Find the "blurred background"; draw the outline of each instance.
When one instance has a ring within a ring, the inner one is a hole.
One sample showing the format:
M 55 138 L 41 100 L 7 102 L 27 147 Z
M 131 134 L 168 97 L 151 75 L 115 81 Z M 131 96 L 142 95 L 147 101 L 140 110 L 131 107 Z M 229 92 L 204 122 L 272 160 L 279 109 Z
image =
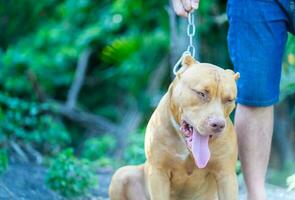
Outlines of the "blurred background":
M 67 197 L 88 195 L 90 187 L 99 188 L 104 181 L 103 175 L 123 165 L 143 163 L 145 159 L 143 145 L 145 127 L 155 107 L 173 79 L 172 68 L 189 43 L 186 33 L 186 19 L 177 17 L 171 7 L 168 0 L 102 0 L 98 1 L 84 0 L 22 0 L 16 1 L 0 0 L 0 171 L 2 175 L 0 189 L 12 196 L 18 194 L 16 183 L 9 183 L 10 178 L 19 172 L 19 177 L 24 177 L 40 173 L 36 180 L 43 181 L 46 188 L 50 188 Z M 294 130 L 295 106 L 295 36 L 289 36 L 282 68 L 283 72 L 281 84 L 281 101 L 276 107 L 274 137 L 268 179 L 269 183 L 286 187 L 286 178 L 294 173 L 295 135 Z M 228 24 L 226 14 L 226 0 L 202 0 L 196 15 L 196 32 L 195 43 L 197 47 L 197 59 L 203 62 L 209 62 L 225 68 L 232 68 L 227 49 L 227 34 Z M 241 173 L 238 164 L 236 172 Z M 24 195 L 28 191 L 20 191 Z M 96 178 L 99 173 L 102 178 Z M 9 188 L 13 184 L 14 189 Z

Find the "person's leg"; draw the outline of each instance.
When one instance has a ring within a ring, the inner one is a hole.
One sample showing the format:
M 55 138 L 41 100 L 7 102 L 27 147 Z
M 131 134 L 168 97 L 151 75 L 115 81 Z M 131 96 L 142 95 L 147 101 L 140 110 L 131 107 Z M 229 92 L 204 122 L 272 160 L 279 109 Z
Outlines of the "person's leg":
M 238 136 L 239 156 L 241 162 L 248 193 L 248 200 L 266 200 L 266 195 L 264 187 L 265 177 L 268 164 L 271 146 L 271 142 L 273 129 L 273 106 L 263 107 L 251 107 L 238 104 L 235 115 L 235 128 Z
M 234 66 L 235 71 L 240 73 L 240 78 L 237 83 L 238 86 L 237 107 L 235 118 L 235 127 L 238 137 L 239 152 L 244 178 L 248 192 L 248 200 L 266 200 L 266 194 L 264 186 L 266 172 L 269 158 L 272 134 L 273 130 L 273 105 L 279 101 L 279 88 L 282 60 L 284 48 L 287 38 L 287 17 L 275 1 L 257 1 L 235 0 L 228 0 L 228 5 L 227 10 L 229 22 L 228 41 L 228 45 L 230 56 Z

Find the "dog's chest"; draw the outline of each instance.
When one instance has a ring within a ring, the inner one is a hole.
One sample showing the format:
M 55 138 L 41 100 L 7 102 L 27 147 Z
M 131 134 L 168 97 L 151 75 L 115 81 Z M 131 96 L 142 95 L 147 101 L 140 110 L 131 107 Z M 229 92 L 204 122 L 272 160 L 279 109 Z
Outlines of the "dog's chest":
M 190 172 L 185 165 L 184 167 L 177 170 L 172 171 L 171 178 L 171 199 L 179 199 L 186 200 L 195 199 L 200 196 L 207 192 L 209 188 L 215 185 L 215 182 L 212 174 L 209 173 L 208 170 L 204 169 L 197 169 L 194 165 L 194 169 Z

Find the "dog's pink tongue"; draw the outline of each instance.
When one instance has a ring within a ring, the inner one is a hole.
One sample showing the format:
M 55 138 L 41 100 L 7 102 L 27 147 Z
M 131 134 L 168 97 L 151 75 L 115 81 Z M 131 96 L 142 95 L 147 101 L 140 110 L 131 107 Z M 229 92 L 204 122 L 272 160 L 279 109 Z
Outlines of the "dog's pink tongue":
M 193 129 L 192 147 L 192 151 L 194 159 L 198 168 L 205 168 L 210 158 L 210 152 L 208 143 L 209 141 L 209 136 L 203 136 L 198 133 L 194 130 Z

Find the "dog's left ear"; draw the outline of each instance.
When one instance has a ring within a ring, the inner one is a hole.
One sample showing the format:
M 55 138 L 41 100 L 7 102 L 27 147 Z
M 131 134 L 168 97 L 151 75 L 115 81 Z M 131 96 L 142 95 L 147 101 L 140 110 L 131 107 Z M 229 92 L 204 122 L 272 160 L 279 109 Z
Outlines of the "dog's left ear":
M 180 74 L 181 74 L 187 69 L 193 65 L 197 63 L 197 61 L 190 55 L 184 55 L 181 62 L 181 68 L 177 71 L 176 75 L 177 75 L 178 78 Z
M 230 72 L 233 76 L 236 81 L 240 78 L 240 73 L 238 72 L 235 73 L 235 72 L 229 69 L 226 69 L 226 71 Z
M 237 81 L 240 77 L 240 73 L 238 72 L 237 71 L 234 75 L 235 80 Z

